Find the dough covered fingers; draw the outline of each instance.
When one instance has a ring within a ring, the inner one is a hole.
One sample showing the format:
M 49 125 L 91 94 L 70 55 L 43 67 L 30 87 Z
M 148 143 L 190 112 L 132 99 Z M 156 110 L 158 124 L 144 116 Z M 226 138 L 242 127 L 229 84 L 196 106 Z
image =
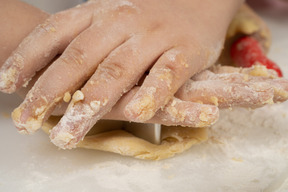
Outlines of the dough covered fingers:
M 146 78 L 139 91 L 125 109 L 126 119 L 138 121 L 146 121 L 152 118 L 159 109 L 163 109 L 180 86 L 191 76 L 212 65 L 220 54 L 224 42 L 226 31 L 230 22 L 243 0 L 232 1 L 225 0 L 221 6 L 217 3 L 207 0 L 178 1 L 154 0 L 143 1 L 139 0 L 100 0 L 96 1 L 90 1 L 74 8 L 51 16 L 28 36 L 11 56 L 0 70 L 0 90 L 7 93 L 11 93 L 22 86 L 27 84 L 36 72 L 44 68 L 52 61 L 55 56 L 61 54 L 40 77 L 27 95 L 23 103 L 12 114 L 14 122 L 21 133 L 32 133 L 39 129 L 44 121 L 49 117 L 56 106 L 64 100 L 68 103 L 75 90 L 82 89 L 75 93 L 65 114 L 62 119 L 52 132 L 51 139 L 61 146 L 73 146 L 82 139 L 92 126 L 115 105 L 122 95 L 133 87 L 146 72 L 150 70 L 150 74 Z M 137 106 L 142 100 L 146 102 L 135 107 L 133 103 Z M 202 111 L 200 106 L 198 111 Z
M 62 148 L 70 148 L 76 146 L 77 143 L 84 138 L 87 133 L 102 116 L 111 110 L 113 106 L 121 97 L 125 93 L 133 87 L 138 82 L 140 78 L 156 59 L 157 60 L 142 84 L 140 89 L 128 104 L 125 109 L 125 115 L 128 120 L 144 122 L 152 118 L 158 110 L 166 105 L 177 90 L 185 81 L 190 76 L 201 70 L 203 66 L 213 64 L 208 62 L 215 61 L 219 53 L 208 57 L 214 57 L 208 61 L 204 60 L 204 63 L 198 66 L 193 66 L 192 63 L 200 63 L 196 54 L 192 56 L 192 62 L 184 59 L 189 57 L 184 55 L 184 50 L 165 51 L 168 45 L 169 40 L 162 40 L 157 44 L 152 43 L 157 39 L 163 39 L 156 34 L 156 38 L 151 33 L 149 37 L 140 35 L 132 37 L 108 55 L 106 59 L 100 64 L 95 73 L 89 80 L 81 90 L 84 97 L 80 102 L 72 102 L 56 127 L 52 129 L 51 135 L 51 139 L 54 144 Z M 191 113 L 188 107 L 181 109 L 182 119 L 190 115 L 184 115 L 190 113 L 191 118 L 202 117 L 201 112 L 206 110 L 195 104 L 195 109 L 198 113 Z M 173 121 L 178 118 L 179 114 L 175 107 L 167 108 L 166 115 L 166 119 L 170 117 Z M 198 123 L 197 120 L 191 120 L 190 125 L 200 126 L 202 121 L 201 118 Z M 131 116 L 131 110 L 133 115 L 134 110 L 136 110 L 136 119 Z M 211 121 L 207 120 L 206 124 L 211 124 Z M 185 120 L 180 119 L 175 124 Z M 134 66 L 134 61 L 138 64 Z M 159 56 L 164 52 L 163 56 Z
M 90 105 L 77 105 L 69 106 L 73 109 L 68 109 L 57 125 L 51 130 L 50 138 L 53 143 L 57 146 L 63 149 L 68 149 L 75 148 L 78 142 L 81 141 L 90 129 L 103 114 L 103 113 L 99 112 L 99 106 L 104 105 L 106 103 L 98 102 L 91 102 Z M 217 107 L 212 105 L 205 105 L 197 103 L 186 101 L 182 101 L 174 97 L 165 107 L 157 112 L 155 116 L 145 123 L 159 123 L 170 126 L 175 125 L 187 126 L 192 127 L 205 127 L 209 126 L 213 124 L 218 120 L 219 116 L 219 111 Z M 124 110 L 123 104 L 125 104 L 129 101 L 123 101 L 123 96 L 121 100 L 123 106 L 114 105 L 118 109 L 114 109 L 112 113 L 107 113 L 102 119 L 122 120 L 127 121 L 127 120 L 123 112 Z M 94 117 L 96 113 L 98 116 Z
M 220 53 L 209 54 L 210 60 L 201 59 L 205 56 L 205 51 L 201 50 L 200 46 L 193 46 L 193 48 L 187 47 L 180 48 L 180 47 L 171 49 L 167 51 L 157 60 L 142 84 L 140 89 L 127 105 L 125 109 L 125 114 L 128 119 L 132 121 L 140 122 L 144 122 L 152 118 L 159 109 L 167 104 L 175 93 L 187 79 L 193 75 L 207 66 L 211 66 L 214 61 L 216 60 Z M 196 63 L 201 65 L 192 65 Z M 221 50 L 216 48 L 216 50 Z M 192 54 L 190 53 L 192 50 Z
M 269 69 L 262 65 L 253 65 L 252 67 L 246 68 L 239 67 L 225 66 L 217 65 L 215 66 L 214 66 L 210 69 L 212 73 L 218 74 L 237 73 L 244 74 L 252 76 L 256 76 L 266 78 L 270 78 L 275 79 L 273 78 L 278 78 L 277 72 L 275 70 Z M 199 74 L 199 77 L 195 77 L 195 78 L 199 78 L 200 76 Z M 194 80 L 194 77 L 193 78 Z
M 248 82 L 246 81 L 253 82 L 261 82 L 269 84 L 270 87 L 274 90 L 273 95 L 273 101 L 276 102 L 283 102 L 287 100 L 288 98 L 288 80 L 284 78 L 279 78 L 276 71 L 269 69 L 268 69 L 264 66 L 260 65 L 256 65 L 248 68 L 229 67 L 227 66 L 217 66 L 212 68 L 212 71 L 217 74 L 215 75 L 211 75 L 212 72 L 209 72 L 210 76 L 209 78 L 219 79 L 219 78 L 227 76 L 226 74 L 230 74 L 230 77 L 235 76 L 233 77 L 238 76 L 238 80 Z M 200 74 L 198 78 L 199 79 L 203 75 Z M 235 78 L 230 78 L 234 80 L 235 82 Z
M 43 68 L 58 54 L 63 54 L 51 64 L 28 93 L 24 101 L 13 113 L 14 122 L 22 133 L 32 133 L 41 127 L 44 120 L 49 117 L 56 105 L 83 85 L 96 72 L 96 79 L 101 76 L 114 78 L 118 75 L 117 68 L 123 71 L 133 68 L 134 72 L 130 72 L 121 77 L 121 81 L 115 83 L 115 87 L 108 88 L 109 80 L 105 88 L 111 91 L 115 88 L 115 95 L 108 100 L 109 105 L 100 105 L 99 111 L 108 111 L 124 93 L 133 87 L 144 73 L 151 68 L 151 75 L 143 85 L 142 93 L 144 96 L 150 92 L 150 87 L 156 90 L 156 95 L 159 99 L 152 111 L 152 115 L 147 115 L 141 120 L 147 120 L 153 116 L 159 108 L 163 107 L 180 86 L 192 75 L 212 64 L 220 53 L 225 37 L 225 33 L 232 18 L 243 1 L 239 0 L 233 2 L 226 0 L 223 6 L 210 6 L 212 1 L 178 1 L 168 2 L 164 0 L 159 1 L 119 0 L 101 0 L 89 2 L 71 9 L 51 16 L 42 24 L 37 27 L 21 44 L 2 67 L 0 75 L 0 91 L 10 93 L 28 82 L 36 72 Z M 161 96 L 166 88 L 162 89 L 161 79 L 155 83 L 151 82 L 158 75 L 162 75 L 161 70 L 170 68 L 175 70 L 171 70 L 175 75 L 170 84 L 175 86 L 165 96 Z M 99 95 L 95 96 L 94 92 L 86 91 L 86 97 L 83 102 L 100 98 L 104 99 L 106 89 L 94 86 Z M 184 55 L 187 63 L 176 62 L 168 63 L 171 54 L 168 50 L 177 50 L 177 55 Z M 131 51 L 118 54 L 116 50 L 121 50 L 121 45 L 134 40 L 129 47 Z M 137 47 L 137 37 L 147 37 L 146 48 Z M 208 10 L 209 14 L 198 9 L 198 5 Z M 202 24 L 195 18 L 201 18 L 208 23 Z M 148 106 L 152 104 L 153 100 L 147 99 Z M 188 65 L 187 72 L 180 67 Z M 210 34 L 210 31 L 216 29 L 217 33 Z M 113 61 L 107 62 L 113 55 Z M 94 116 L 91 122 L 97 121 Z M 148 58 L 142 62 L 140 58 Z M 178 75 L 185 71 L 185 75 Z M 97 68 L 100 62 L 102 67 Z M 138 52 L 133 55 L 133 51 Z
M 162 108 L 158 110 L 152 118 L 144 123 L 156 123 L 166 125 L 168 126 L 177 125 L 193 127 L 204 127 L 209 126 L 217 121 L 219 116 L 219 111 L 217 106 L 211 105 L 200 104 L 187 101 L 183 101 L 177 98 L 172 97 L 170 101 Z M 102 119 L 129 121 L 125 115 L 125 107 L 136 93 L 139 89 L 139 86 L 135 87 L 122 97 L 121 98 L 109 113 L 106 114 Z
M 128 35 L 124 29 L 120 31 L 119 24 L 115 25 L 111 24 L 106 26 L 107 27 L 94 25 L 89 28 L 72 41 L 59 58 L 51 64 L 49 68 L 42 74 L 33 87 L 28 93 L 24 101 L 12 114 L 16 127 L 24 133 L 32 133 L 39 129 L 46 117 L 49 117 L 57 103 L 63 100 L 66 94 L 71 95 L 84 84 L 84 82 L 88 80 L 95 71 L 102 60 L 113 50 L 123 43 L 128 37 Z M 119 29 L 116 34 L 115 28 Z
M 207 104 L 215 104 L 221 108 L 237 106 L 244 107 L 249 107 L 253 108 L 258 107 L 275 102 L 283 102 L 287 100 L 288 88 L 288 80 L 283 78 L 278 78 L 274 70 L 268 70 L 263 66 L 254 66 L 250 68 L 241 68 L 221 66 L 208 70 L 204 71 L 192 78 L 194 80 L 187 81 L 185 85 L 177 92 L 176 96 L 184 100 L 195 102 L 199 102 Z M 216 70 L 216 73 L 212 72 Z
M 0 70 L 0 91 L 7 93 L 13 93 L 19 88 L 28 84 L 29 80 L 34 76 L 36 72 L 45 67 L 57 54 L 61 54 L 70 42 L 81 32 L 91 24 L 91 14 L 82 14 L 83 9 L 90 12 L 92 11 L 88 6 L 76 7 L 73 11 L 69 10 L 61 12 L 51 16 L 43 23 L 37 26 L 20 44 L 3 65 Z
M 239 73 L 240 68 L 233 68 L 239 72 L 233 73 L 226 73 L 216 74 L 208 70 L 206 70 L 199 74 L 194 76 L 193 79 L 199 79 L 197 80 L 189 80 L 179 89 L 175 95 L 178 99 L 173 97 L 164 108 L 158 110 L 153 118 L 145 122 L 148 123 L 160 123 L 166 125 L 176 125 L 197 127 L 196 123 L 188 120 L 190 118 L 198 118 L 199 116 L 184 112 L 182 106 L 186 106 L 186 110 L 193 110 L 198 107 L 194 104 L 196 103 L 203 109 L 207 106 L 216 106 L 220 109 L 230 107 L 240 107 L 257 108 L 275 102 L 285 102 L 288 98 L 288 80 L 281 78 L 276 78 L 276 79 L 257 76 L 249 76 Z M 123 113 L 126 105 L 130 100 L 139 88 L 135 88 L 121 98 L 121 100 L 113 107 L 112 111 L 106 114 L 103 118 L 106 119 L 114 119 L 127 121 L 128 120 Z M 211 119 L 211 120 L 217 116 L 213 115 Z M 208 121 L 205 126 L 209 126 Z M 209 122 L 213 125 L 212 121 Z
M 230 67 L 226 66 L 217 66 L 212 68 L 212 71 L 217 75 L 210 75 L 209 79 L 210 78 L 219 79 L 223 79 L 223 77 L 226 77 L 226 82 L 229 78 L 227 80 L 227 73 L 230 78 L 230 79 L 234 81 L 234 83 L 236 79 L 235 76 L 238 76 L 238 81 L 251 82 L 258 83 L 256 82 L 262 83 L 260 82 L 268 84 L 274 91 L 273 94 L 273 101 L 276 102 L 283 102 L 287 100 L 288 98 L 288 80 L 284 78 L 279 78 L 276 71 L 269 69 L 268 69 L 264 66 L 260 65 L 257 65 L 247 68 Z M 201 75 L 200 73 L 199 78 Z
M 121 97 L 125 93 L 133 87 L 139 80 L 142 75 L 155 59 L 157 59 L 166 48 L 166 40 L 157 45 L 153 45 L 154 40 L 160 38 L 156 36 L 140 36 L 132 37 L 108 55 L 106 59 L 101 63 L 92 77 L 88 81 L 80 91 L 75 92 L 81 94 L 82 99 L 78 101 L 73 99 L 64 115 L 57 126 L 51 132 L 51 141 L 58 146 L 69 148 L 79 142 L 100 118 L 105 114 L 110 111 L 115 104 Z M 64 141 L 62 136 L 68 132 L 72 135 L 70 140 Z M 138 63 L 139 65 L 134 65 L 134 62 Z M 144 53 L 140 54 L 141 50 Z M 76 97 L 75 93 L 73 97 Z
M 269 83 L 265 82 L 261 82 L 235 83 L 211 80 L 201 81 L 197 82 L 189 81 L 179 90 L 175 96 L 184 100 L 188 101 L 214 105 L 218 106 L 219 108 L 223 108 L 236 106 L 243 107 L 260 107 L 264 105 L 269 103 L 273 103 L 274 90 Z
M 18 47 L 7 60 L 0 70 L 0 91 L 7 93 L 12 93 L 22 86 L 27 84 L 34 74 L 48 64 L 57 54 L 61 54 L 71 42 L 90 26 L 95 25 L 102 27 L 112 24 L 119 26 L 111 29 L 116 33 L 120 32 L 123 27 L 130 36 L 157 31 L 161 31 L 163 36 L 171 35 L 170 47 L 174 47 L 185 44 L 190 39 L 199 39 L 197 33 L 202 35 L 200 43 L 204 43 L 207 34 L 201 34 L 209 28 L 220 28 L 219 32 L 214 34 L 212 38 L 206 40 L 213 44 L 220 39 L 224 40 L 225 32 L 231 19 L 243 1 L 239 0 L 232 2 L 227 1 L 226 6 L 208 6 L 212 2 L 205 0 L 206 1 L 193 0 L 193 2 L 178 1 L 176 2 L 167 2 L 163 0 L 155 2 L 151 0 L 144 2 L 137 0 L 102 0 L 98 1 L 90 1 L 71 9 L 52 15 L 43 23 L 36 27 L 34 31 L 23 40 Z M 194 8 L 200 4 L 204 7 L 209 7 L 210 15 L 205 14 L 201 11 Z M 194 18 L 203 18 L 203 22 L 208 21 L 210 22 L 204 27 Z M 212 26 L 211 18 L 218 22 Z M 219 13 L 228 17 L 220 17 Z M 104 39 L 110 38 L 107 34 Z M 95 29 L 94 33 L 100 32 Z M 184 36 L 187 38 L 178 38 Z
M 278 78 L 280 79 L 272 79 L 268 80 L 268 81 L 274 90 L 274 95 L 273 100 L 275 103 L 278 102 L 283 102 L 287 100 L 288 100 L 288 80 L 283 78 Z

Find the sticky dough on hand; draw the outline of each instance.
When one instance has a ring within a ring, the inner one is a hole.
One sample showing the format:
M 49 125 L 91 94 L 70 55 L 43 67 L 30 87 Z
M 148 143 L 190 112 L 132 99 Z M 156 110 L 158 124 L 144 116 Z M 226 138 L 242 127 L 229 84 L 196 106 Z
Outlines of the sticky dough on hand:
M 206 128 L 195 128 L 171 126 L 172 127 L 162 126 L 162 137 L 160 146 L 139 138 L 124 130 L 121 130 L 117 124 L 113 124 L 110 120 L 106 121 L 99 121 L 86 136 L 82 142 L 78 143 L 77 147 L 91 149 L 106 151 L 112 152 L 127 156 L 130 156 L 141 159 L 159 160 L 171 157 L 188 149 L 194 145 L 206 141 L 208 138 Z M 268 50 L 270 43 L 270 34 L 268 29 L 264 22 L 249 8 L 244 4 L 231 23 L 227 34 L 224 51 L 222 53 L 218 62 L 227 65 L 231 63 L 229 52 L 231 44 L 234 40 L 240 36 L 247 35 L 254 35 L 262 44 L 264 49 Z M 50 117 L 48 121 L 43 125 L 42 129 L 47 133 L 55 126 L 60 119 L 60 117 Z M 107 129 L 106 126 L 112 126 L 110 131 L 95 134 L 93 131 L 101 129 Z
M 141 159 L 156 160 L 166 159 L 167 158 L 172 157 L 176 154 L 181 153 L 190 148 L 194 145 L 202 142 L 206 141 L 208 137 L 206 128 L 193 128 L 177 126 L 162 126 L 161 143 L 160 145 L 153 144 L 143 139 L 139 138 L 124 130 L 120 129 L 121 125 L 109 120 L 101 120 L 96 124 L 86 136 L 83 141 L 78 143 L 77 147 L 81 148 L 92 149 L 111 152 L 120 154 L 126 156 L 130 156 Z M 48 121 L 41 128 L 47 133 L 55 126 L 60 119 L 60 117 L 50 117 Z M 97 128 L 97 132 L 98 130 L 104 127 L 110 127 L 110 131 L 99 133 L 93 133 Z

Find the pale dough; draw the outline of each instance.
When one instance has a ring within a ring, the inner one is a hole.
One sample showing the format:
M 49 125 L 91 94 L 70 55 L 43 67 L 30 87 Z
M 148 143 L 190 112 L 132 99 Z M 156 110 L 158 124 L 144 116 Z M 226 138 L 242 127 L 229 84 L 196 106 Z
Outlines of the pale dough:
M 148 142 L 148 141 L 138 138 L 131 134 L 123 130 L 119 129 L 119 124 L 114 124 L 108 121 L 100 121 L 93 127 L 97 129 L 100 129 L 106 126 L 114 126 L 116 129 L 106 132 L 95 134 L 93 132 L 93 128 L 83 140 L 76 147 L 113 152 L 126 156 L 130 156 L 141 159 L 159 160 L 171 157 L 188 149 L 193 145 L 206 141 L 208 137 L 206 128 L 169 127 L 163 126 L 162 131 L 162 141 L 160 145 L 156 145 Z M 226 55 L 224 50 L 221 58 L 230 58 L 227 54 L 230 48 L 229 44 L 236 36 L 251 35 L 256 37 L 264 46 L 267 51 L 270 44 L 270 34 L 268 29 L 266 26 L 256 14 L 246 6 L 243 6 L 232 22 L 228 30 L 225 46 L 226 50 Z M 56 125 L 60 118 L 58 117 L 50 117 L 48 121 L 42 127 L 46 133 Z M 219 62 L 223 64 L 224 62 Z
M 115 124 L 116 130 L 109 131 L 93 135 L 93 128 L 98 128 L 98 122 L 92 129 L 89 133 L 84 139 L 84 140 L 78 143 L 77 147 L 91 149 L 106 151 L 112 152 L 127 156 L 131 156 L 136 158 L 143 159 L 158 160 L 167 158 L 171 157 L 188 149 L 193 145 L 207 140 L 207 128 L 192 128 L 176 126 L 166 127 L 168 126 L 162 126 L 162 130 L 161 143 L 160 145 L 153 144 L 143 139 L 138 138 L 131 134 L 126 131 L 119 129 L 119 125 Z M 60 119 L 59 117 L 50 117 L 48 121 L 43 125 L 42 129 L 47 133 L 49 133 L 49 130 L 53 128 Z M 111 126 L 110 121 L 100 121 L 101 126 Z
M 217 63 L 219 63 L 225 65 L 229 65 L 233 64 L 233 62 L 230 57 L 230 48 L 233 42 L 238 39 L 238 38 L 243 36 L 250 35 L 257 39 L 260 43 L 264 49 L 265 52 L 267 53 L 271 44 L 271 36 L 270 31 L 268 27 L 264 21 L 249 7 L 245 4 L 239 9 L 239 10 L 230 24 L 226 35 L 225 46 L 224 44 L 225 49 L 223 50 L 221 55 L 219 58 Z

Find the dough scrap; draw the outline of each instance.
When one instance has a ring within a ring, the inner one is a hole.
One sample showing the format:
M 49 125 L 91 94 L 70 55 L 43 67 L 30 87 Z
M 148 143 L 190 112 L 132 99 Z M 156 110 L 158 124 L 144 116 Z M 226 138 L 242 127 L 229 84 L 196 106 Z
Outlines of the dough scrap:
M 230 49 L 233 42 L 239 38 L 248 35 L 253 37 L 257 39 L 266 53 L 267 53 L 271 45 L 271 36 L 270 31 L 267 25 L 247 4 L 243 4 L 231 22 L 228 29 L 226 34 L 226 38 L 224 46 L 225 48 L 222 52 L 219 58 L 217 63 L 220 63 L 224 65 L 229 65 L 233 64 L 233 62 L 230 56 Z
M 87 135 L 84 140 L 78 143 L 77 147 L 82 148 L 98 150 L 111 152 L 120 154 L 126 156 L 131 156 L 139 159 L 156 160 L 166 159 L 167 158 L 172 157 L 176 154 L 181 153 L 196 144 L 202 143 L 208 139 L 207 128 L 193 128 L 177 126 L 162 126 L 162 130 L 161 143 L 160 145 L 153 144 L 143 139 L 139 138 L 124 130 L 120 129 L 119 124 L 112 124 L 111 130 L 106 132 L 94 134 L 95 128 L 97 129 L 100 123 L 100 127 L 107 126 L 111 126 L 111 121 L 105 120 L 101 120 L 98 125 L 98 122 Z M 60 117 L 50 117 L 46 123 L 41 127 L 45 132 L 49 134 L 49 132 L 57 123 L 60 119 Z

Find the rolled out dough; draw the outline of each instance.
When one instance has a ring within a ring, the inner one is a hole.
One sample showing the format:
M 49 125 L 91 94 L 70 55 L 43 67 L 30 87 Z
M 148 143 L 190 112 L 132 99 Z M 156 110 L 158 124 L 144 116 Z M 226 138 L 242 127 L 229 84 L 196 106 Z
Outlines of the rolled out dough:
M 77 147 L 91 149 L 106 151 L 112 152 L 127 156 L 132 156 L 136 158 L 142 159 L 157 160 L 163 159 L 171 157 L 188 149 L 193 145 L 200 143 L 207 140 L 207 128 L 194 128 L 175 126 L 167 127 L 169 126 L 162 126 L 162 130 L 161 143 L 160 145 L 153 144 L 143 139 L 138 138 L 124 130 L 121 130 L 121 125 L 117 124 L 107 120 L 102 120 L 95 125 L 84 139 L 84 140 L 78 143 Z M 50 117 L 48 121 L 43 125 L 42 129 L 47 133 L 55 126 L 60 119 L 60 117 Z M 99 128 L 99 124 L 101 129 L 102 126 L 112 126 L 110 131 L 105 132 L 96 134 L 93 134 L 93 128 L 95 129 Z

